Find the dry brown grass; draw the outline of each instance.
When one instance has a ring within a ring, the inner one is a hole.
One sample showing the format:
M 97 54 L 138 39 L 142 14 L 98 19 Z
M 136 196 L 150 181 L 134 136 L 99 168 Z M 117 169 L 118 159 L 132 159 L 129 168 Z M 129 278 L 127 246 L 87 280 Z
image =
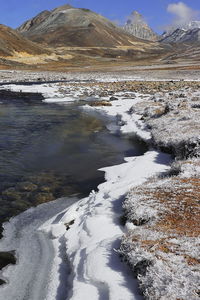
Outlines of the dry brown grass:
M 99 106 L 112 106 L 112 103 L 108 101 L 97 101 L 90 103 L 90 106 L 98 107 Z
M 150 192 L 149 195 L 152 198 L 158 203 L 162 203 L 168 211 L 160 213 L 160 221 L 156 225 L 156 230 L 160 230 L 165 232 L 174 232 L 180 235 L 195 236 L 200 236 L 200 223 L 197 221 L 200 220 L 200 178 L 187 178 L 183 179 L 178 177 L 171 179 L 174 188 L 170 190 L 171 189 L 162 189 L 162 187 L 158 188 L 154 191 Z
M 149 234 L 143 235 L 141 231 L 132 234 L 132 243 L 137 245 L 146 251 L 154 255 L 155 258 L 165 261 L 169 254 L 182 257 L 186 264 L 190 266 L 195 266 L 200 264 L 200 260 L 192 254 L 195 245 L 191 244 L 191 250 L 184 246 L 186 239 L 192 243 L 197 240 L 200 235 L 200 178 L 196 177 L 184 178 L 180 176 L 176 176 L 167 179 L 154 181 L 155 179 L 151 180 L 145 187 L 143 186 L 133 190 L 133 197 L 139 197 L 141 206 L 146 205 L 147 201 L 149 208 L 159 208 L 156 220 L 142 226 L 142 230 L 146 230 Z M 191 164 L 192 162 L 188 161 L 187 163 Z

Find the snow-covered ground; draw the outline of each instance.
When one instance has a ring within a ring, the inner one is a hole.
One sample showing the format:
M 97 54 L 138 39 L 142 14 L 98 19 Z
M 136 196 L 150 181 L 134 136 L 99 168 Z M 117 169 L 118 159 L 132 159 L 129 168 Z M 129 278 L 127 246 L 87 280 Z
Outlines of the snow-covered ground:
M 1 296 L 8 300 L 25 298 L 32 299 L 62 299 L 67 298 L 81 300 L 89 297 L 93 300 L 98 299 L 140 299 L 136 281 L 131 272 L 120 260 L 117 250 L 120 245 L 120 240 L 126 228 L 119 224 L 122 216 L 122 201 L 131 187 L 142 183 L 152 176 L 169 170 L 170 156 L 151 149 L 144 156 L 126 158 L 123 164 L 102 169 L 105 174 L 106 182 L 98 186 L 98 192 L 93 192 L 87 197 L 69 206 L 68 202 L 61 200 L 57 202 L 43 205 L 35 209 L 29 210 L 15 218 L 5 225 L 5 238 L 1 241 L 0 250 L 7 251 L 17 249 L 18 265 L 7 267 L 3 272 L 3 278 L 8 278 L 9 284 L 1 287 Z M 85 109 L 103 113 L 109 115 L 113 121 L 110 128 L 113 131 L 120 128 L 122 133 L 129 134 L 134 133 L 146 140 L 150 139 L 150 134 L 136 114 L 130 117 L 129 110 L 139 99 L 139 94 L 136 99 L 130 99 L 118 101 L 113 101 L 111 107 L 97 108 L 86 106 Z M 54 88 L 46 90 L 40 87 L 40 91 L 48 97 L 57 94 Z M 37 87 L 32 87 L 31 92 L 36 91 Z M 21 91 L 24 87 L 18 86 L 17 89 Z M 58 298 L 63 296 L 62 291 L 67 295 L 63 298 Z M 62 281 L 66 281 L 66 286 Z M 115 124 L 117 121 L 117 129 Z
M 105 182 L 98 186 L 98 192 L 92 191 L 89 196 L 70 205 L 62 199 L 52 203 L 43 205 L 28 211 L 11 220 L 6 226 L 6 237 L 0 244 L 0 251 L 17 250 L 18 262 L 17 266 L 10 266 L 4 270 L 3 276 L 10 279 L 10 284 L 1 287 L 0 293 L 4 299 L 12 300 L 14 295 L 21 299 L 28 297 L 28 299 L 68 299 L 81 300 L 86 298 L 91 300 L 100 299 L 131 300 L 140 299 L 137 283 L 128 267 L 121 262 L 118 250 L 123 234 L 124 236 L 121 252 L 133 266 L 135 260 L 145 272 L 149 262 L 146 258 L 152 257 L 152 253 L 146 253 L 138 242 L 134 248 L 134 233 L 145 233 L 148 241 L 148 229 L 139 228 L 132 225 L 138 219 L 140 223 L 154 219 L 159 207 L 145 205 L 137 207 L 137 217 L 132 221 L 136 208 L 131 210 L 134 192 L 130 193 L 140 186 L 151 185 L 151 180 L 157 180 L 157 175 L 164 174 L 170 169 L 171 157 L 156 150 L 150 149 L 142 156 L 125 158 L 125 162 L 119 165 L 101 169 L 105 174 Z M 178 97 L 176 91 L 172 98 L 170 94 L 157 94 L 154 99 L 151 95 L 143 95 L 137 92 L 116 92 L 111 94 L 119 100 L 111 99 L 110 95 L 100 96 L 99 100 L 109 101 L 111 105 L 97 106 L 84 105 L 82 109 L 90 113 L 110 116 L 111 121 L 108 127 L 111 132 L 132 135 L 151 143 L 153 134 L 154 142 L 158 136 L 164 144 L 166 136 L 172 144 L 176 139 L 177 133 L 182 129 L 181 122 L 183 121 L 196 122 L 196 107 L 190 107 L 185 110 L 185 97 Z M 41 92 L 51 101 L 65 102 L 80 98 L 89 101 L 95 100 L 91 94 L 93 88 L 95 95 L 96 87 L 74 86 L 69 87 L 55 84 L 50 91 L 47 84 Z M 178 285 L 184 285 L 184 280 L 175 280 L 165 294 L 166 288 L 162 285 L 168 285 L 172 277 L 163 276 L 161 262 L 159 266 L 155 264 L 152 273 L 143 273 L 143 282 L 153 282 L 153 294 L 156 298 L 149 297 L 149 299 L 174 299 L 173 294 Z M 123 214 L 122 203 L 129 192 L 129 198 L 124 205 L 130 208 L 131 216 L 127 215 L 128 220 L 125 227 L 121 222 Z M 179 116 L 177 112 L 183 103 L 184 115 Z M 176 130 L 170 133 L 164 125 L 164 119 L 167 125 Z M 197 98 L 192 100 L 194 105 L 198 104 L 199 94 L 192 95 Z M 182 271 L 182 259 L 177 259 L 177 265 Z M 154 271 L 159 273 L 155 283 L 152 278 Z M 183 287 L 181 297 L 185 300 L 184 295 L 191 295 L 183 291 L 188 286 Z M 26 261 L 28 261 L 28 275 L 22 276 L 26 268 Z M 154 238 L 160 239 L 159 232 L 154 231 Z M 187 114 L 190 109 L 195 109 L 195 113 Z M 190 275 L 186 270 L 183 277 Z M 168 102 L 160 101 L 166 97 Z M 174 126 L 179 119 L 179 126 Z M 39 88 L 33 86 L 31 91 Z M 169 106 L 170 98 L 173 105 Z M 153 239 L 151 231 L 149 238 Z M 49 213 L 45 215 L 47 207 Z M 195 120 L 191 119 L 195 114 Z M 19 230 L 21 225 L 23 231 Z M 33 253 L 31 257 L 30 248 Z M 159 293 L 155 294 L 156 289 Z

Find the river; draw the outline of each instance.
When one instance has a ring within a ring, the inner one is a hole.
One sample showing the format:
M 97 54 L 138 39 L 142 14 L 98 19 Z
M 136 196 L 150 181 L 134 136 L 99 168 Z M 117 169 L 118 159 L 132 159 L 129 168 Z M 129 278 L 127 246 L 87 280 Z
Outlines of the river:
M 96 188 L 99 183 L 103 182 L 104 178 L 104 174 L 98 171 L 99 168 L 123 162 L 124 156 L 142 155 L 146 149 L 145 145 L 136 140 L 111 134 L 107 129 L 105 125 L 111 121 L 92 116 L 81 109 L 83 102 L 70 103 L 66 105 L 50 104 L 41 102 L 13 101 L 16 99 L 9 99 L 6 101 L 2 101 L 0 105 L 0 203 L 1 207 L 0 214 L 0 224 L 6 221 L 11 217 L 16 215 L 32 206 L 51 201 L 64 196 L 70 196 L 75 195 L 79 198 L 88 195 L 91 190 Z

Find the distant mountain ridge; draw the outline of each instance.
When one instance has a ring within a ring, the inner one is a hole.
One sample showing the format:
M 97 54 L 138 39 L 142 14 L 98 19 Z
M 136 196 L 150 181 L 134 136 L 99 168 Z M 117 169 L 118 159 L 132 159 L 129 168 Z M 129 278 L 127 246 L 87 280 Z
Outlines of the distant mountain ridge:
M 145 21 L 142 15 L 137 12 L 138 11 L 133 11 L 129 18 L 128 19 L 124 27 L 124 30 L 129 33 L 136 37 L 146 40 L 152 41 L 156 41 L 158 40 L 158 36 L 148 25 Z
M 90 47 L 101 46 L 105 47 L 122 46 L 131 46 L 137 39 L 104 17 L 88 9 L 74 8 L 69 5 L 65 5 L 50 11 L 43 11 L 35 17 L 27 21 L 17 28 L 18 32 L 35 42 L 44 43 L 51 46 L 81 46 Z
M 198 29 L 199 28 L 200 30 L 200 21 L 192 21 L 188 23 L 183 25 L 181 28 L 185 30 Z
M 193 21 L 186 24 L 184 24 L 177 28 L 173 28 L 170 30 L 166 32 L 164 32 L 160 41 L 166 43 L 196 43 L 200 42 L 200 21 Z

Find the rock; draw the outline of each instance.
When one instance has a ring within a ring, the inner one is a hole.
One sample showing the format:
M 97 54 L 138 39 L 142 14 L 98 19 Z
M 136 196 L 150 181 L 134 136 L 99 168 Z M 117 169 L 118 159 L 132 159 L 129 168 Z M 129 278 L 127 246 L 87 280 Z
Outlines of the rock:
M 31 205 L 31 204 L 23 200 L 18 201 L 20 200 L 16 201 L 14 201 L 11 203 L 10 204 L 11 207 L 18 210 L 21 209 L 19 210 L 24 210 L 28 209 Z
M 33 183 L 39 186 L 40 185 L 49 185 L 53 186 L 56 181 L 56 185 L 60 180 L 60 177 L 56 174 L 48 172 L 49 173 L 45 172 L 43 172 L 36 175 L 33 175 L 28 177 L 28 181 Z
M 160 117 L 168 112 L 169 110 L 167 105 L 156 105 L 154 106 L 146 107 L 144 110 L 143 117 L 157 118 Z
M 71 220 L 70 222 L 64 224 L 66 227 L 67 232 L 73 224 L 74 224 L 75 220 Z
M 52 187 L 48 186 L 43 186 L 39 187 L 39 190 L 42 192 L 50 193 L 52 191 Z
M 129 18 L 128 19 L 124 27 L 124 30 L 129 33 L 139 38 L 147 40 L 154 41 L 158 40 L 158 36 L 157 35 L 148 25 L 145 21 L 142 15 L 137 12 L 138 11 L 133 11 Z
M 12 187 L 10 188 L 9 188 L 6 190 L 2 192 L 2 198 L 6 200 L 14 201 L 22 199 L 21 198 L 21 193 L 17 191 L 16 190 L 16 189 Z
M 111 101 L 118 100 L 118 98 L 114 96 L 111 96 L 110 99 Z
M 68 186 L 61 188 L 59 190 L 59 194 L 61 197 L 66 196 L 68 196 L 74 194 L 76 192 L 76 188 L 75 188 L 71 186 L 66 187 Z
M 48 202 L 53 201 L 55 198 L 52 193 L 39 193 L 34 197 L 35 203 L 36 205 Z
M 192 97 L 191 101 L 200 101 L 200 97 L 196 96 L 194 97 Z
M 112 106 L 112 104 L 110 102 L 106 101 L 97 101 L 93 102 L 89 105 L 92 106 Z
M 37 189 L 38 188 L 37 185 L 30 182 L 21 182 L 17 184 L 16 187 L 18 190 L 23 191 L 27 191 L 31 192 Z

